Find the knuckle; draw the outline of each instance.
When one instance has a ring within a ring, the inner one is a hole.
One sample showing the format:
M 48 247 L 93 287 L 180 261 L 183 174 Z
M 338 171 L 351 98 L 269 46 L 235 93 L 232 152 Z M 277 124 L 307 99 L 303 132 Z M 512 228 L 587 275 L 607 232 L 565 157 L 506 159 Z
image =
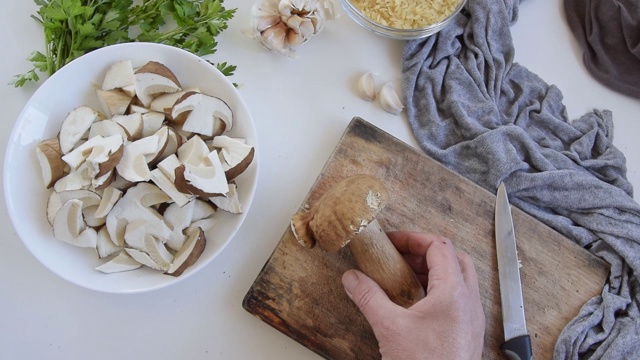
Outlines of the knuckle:
M 359 286 L 356 290 L 354 295 L 354 299 L 356 303 L 361 310 L 365 310 L 369 308 L 375 296 L 374 292 L 368 287 Z

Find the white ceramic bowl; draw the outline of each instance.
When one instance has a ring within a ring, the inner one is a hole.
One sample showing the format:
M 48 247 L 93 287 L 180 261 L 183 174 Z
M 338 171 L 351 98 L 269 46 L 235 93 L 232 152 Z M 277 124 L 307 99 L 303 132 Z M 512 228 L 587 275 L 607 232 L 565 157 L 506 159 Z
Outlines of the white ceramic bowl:
M 163 45 L 147 43 L 128 43 L 111 46 L 96 50 L 69 63 L 44 82 L 27 103 L 16 121 L 8 143 L 4 166 L 4 191 L 11 220 L 19 236 L 30 251 L 43 265 L 66 280 L 86 288 L 111 293 L 136 293 L 160 288 L 185 279 L 212 261 L 232 239 L 244 220 L 253 198 L 257 181 L 259 151 L 253 121 L 245 103 L 232 83 L 213 66 L 199 57 L 181 49 Z M 35 149 L 40 140 L 56 136 L 66 115 L 76 106 L 87 105 L 101 110 L 95 91 L 95 84 L 100 83 L 108 66 L 117 61 L 128 59 L 133 62 L 134 67 L 138 67 L 151 60 L 163 63 L 172 70 L 185 87 L 198 87 L 205 93 L 219 97 L 226 101 L 234 111 L 234 125 L 228 136 L 243 137 L 256 149 L 256 155 L 250 167 L 236 179 L 241 202 L 244 208 L 243 214 L 230 214 L 223 211 L 218 212 L 219 220 L 213 230 L 208 234 L 206 248 L 197 262 L 177 278 L 143 267 L 136 270 L 112 274 L 104 274 L 94 269 L 105 261 L 98 259 L 95 249 L 78 248 L 54 239 L 51 226 L 46 219 L 46 203 L 50 190 L 45 189 Z

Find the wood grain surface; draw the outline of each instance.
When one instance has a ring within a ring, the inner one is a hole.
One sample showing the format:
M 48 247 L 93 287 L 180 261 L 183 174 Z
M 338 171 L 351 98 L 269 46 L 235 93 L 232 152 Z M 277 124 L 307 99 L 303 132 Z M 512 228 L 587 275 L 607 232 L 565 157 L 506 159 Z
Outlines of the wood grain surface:
M 390 202 L 377 218 L 386 231 L 407 230 L 437 233 L 449 237 L 457 248 L 470 254 L 475 262 L 486 319 L 484 359 L 505 359 L 498 349 L 503 340 L 502 320 L 494 236 L 494 218 L 495 195 L 448 169 L 424 154 L 359 118 L 354 117 L 301 207 L 312 204 L 332 185 L 349 176 L 357 174 L 373 175 L 385 182 L 390 194 Z M 346 295 L 341 284 L 341 274 L 356 266 L 347 247 L 332 254 L 317 248 L 306 249 L 297 244 L 288 224 L 283 224 L 284 235 L 244 298 L 243 306 L 247 311 L 326 359 L 380 359 L 376 340 L 366 320 Z M 608 272 L 606 264 L 571 241 L 517 208 L 513 207 L 513 218 L 518 245 L 527 323 L 536 359 L 551 359 L 556 340 L 561 331 L 588 299 L 600 293 Z

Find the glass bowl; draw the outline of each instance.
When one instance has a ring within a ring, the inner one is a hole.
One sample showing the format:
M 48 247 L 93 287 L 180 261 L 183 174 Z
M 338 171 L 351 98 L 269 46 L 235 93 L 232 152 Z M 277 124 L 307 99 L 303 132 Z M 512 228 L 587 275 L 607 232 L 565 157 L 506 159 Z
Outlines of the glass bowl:
M 453 19 L 455 15 L 459 13 L 466 3 L 466 0 L 461 0 L 451 14 L 441 21 L 421 28 L 405 29 L 396 28 L 383 25 L 374 21 L 362 13 L 352 4 L 350 0 L 339 0 L 340 3 L 345 12 L 349 15 L 350 18 L 363 27 L 379 35 L 393 39 L 408 40 L 423 38 L 434 34 L 438 32 L 442 29 Z

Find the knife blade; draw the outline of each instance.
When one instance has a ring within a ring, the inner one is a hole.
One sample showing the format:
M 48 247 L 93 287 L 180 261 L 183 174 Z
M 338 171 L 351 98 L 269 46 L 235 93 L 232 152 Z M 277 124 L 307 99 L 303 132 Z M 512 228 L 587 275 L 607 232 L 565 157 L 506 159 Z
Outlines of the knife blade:
M 495 232 L 502 313 L 505 342 L 499 348 L 506 354 L 509 359 L 518 360 L 532 360 L 532 352 L 530 338 L 527 332 L 521 281 L 519 270 L 520 266 L 518 258 L 516 240 L 508 197 L 504 183 L 501 183 L 498 188 L 495 211 Z

